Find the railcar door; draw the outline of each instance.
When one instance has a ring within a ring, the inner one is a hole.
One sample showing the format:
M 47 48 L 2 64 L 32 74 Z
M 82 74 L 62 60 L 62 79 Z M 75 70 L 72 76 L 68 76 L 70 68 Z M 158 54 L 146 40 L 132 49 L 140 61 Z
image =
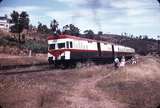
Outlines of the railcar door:
M 101 50 L 100 42 L 97 42 L 98 55 L 99 56 L 101 56 L 102 53 Z
M 115 56 L 115 52 L 114 45 L 112 45 L 112 57 L 114 61 Z

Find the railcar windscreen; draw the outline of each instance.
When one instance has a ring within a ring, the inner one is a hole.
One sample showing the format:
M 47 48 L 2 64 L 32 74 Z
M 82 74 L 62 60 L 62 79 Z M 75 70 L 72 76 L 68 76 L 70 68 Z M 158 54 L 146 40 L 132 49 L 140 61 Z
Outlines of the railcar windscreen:
M 64 48 L 65 48 L 65 43 L 58 43 L 58 47 L 59 49 Z
M 55 44 L 50 44 L 49 47 L 50 51 L 52 49 L 55 49 Z

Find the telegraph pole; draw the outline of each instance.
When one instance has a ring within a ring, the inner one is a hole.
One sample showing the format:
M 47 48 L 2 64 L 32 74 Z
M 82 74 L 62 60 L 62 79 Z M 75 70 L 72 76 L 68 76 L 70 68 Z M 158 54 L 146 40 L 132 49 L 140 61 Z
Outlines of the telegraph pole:
M 18 28 L 18 38 L 19 44 L 21 40 L 20 39 L 20 21 L 18 16 L 18 26 L 17 24 Z
M 157 36 L 158 40 L 158 53 L 160 56 L 160 36 Z

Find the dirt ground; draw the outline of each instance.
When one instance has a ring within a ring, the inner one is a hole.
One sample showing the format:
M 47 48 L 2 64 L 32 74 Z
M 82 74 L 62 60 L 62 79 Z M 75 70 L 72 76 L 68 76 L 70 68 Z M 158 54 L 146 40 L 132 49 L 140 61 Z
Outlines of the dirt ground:
M 153 57 L 143 57 L 139 63 L 135 65 L 128 65 L 124 68 L 121 68 L 116 70 L 110 66 L 106 65 L 100 66 L 93 66 L 80 68 L 63 70 L 59 69 L 56 70 L 46 71 L 38 73 L 32 73 L 12 75 L 7 76 L 3 75 L 0 76 L 0 106 L 3 108 L 156 108 L 160 103 L 160 70 L 159 72 L 160 66 L 160 59 Z

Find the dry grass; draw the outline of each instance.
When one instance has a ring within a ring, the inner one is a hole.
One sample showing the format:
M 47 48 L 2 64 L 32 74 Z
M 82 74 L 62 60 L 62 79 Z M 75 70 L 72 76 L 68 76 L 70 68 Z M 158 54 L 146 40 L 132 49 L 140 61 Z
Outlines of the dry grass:
M 30 57 L 26 56 L 13 56 L 6 54 L 0 54 L 0 64 L 1 66 L 5 66 L 20 65 L 33 65 L 37 64 L 48 63 L 47 59 L 47 55 L 45 54 L 44 54 L 41 56 L 34 56 Z
M 156 108 L 160 102 L 160 83 L 159 78 L 160 80 L 160 75 L 159 71 L 160 63 L 158 63 L 156 58 L 154 58 L 146 57 L 144 61 L 139 64 L 134 66 L 130 66 L 126 67 L 127 68 L 120 71 L 122 72 L 117 71 L 116 73 L 109 76 L 98 82 L 97 87 L 99 87 L 112 99 L 118 101 L 122 103 L 127 103 L 129 108 Z
M 85 89 L 82 93 L 84 97 L 90 99 L 88 100 L 96 101 L 100 101 L 100 96 L 97 95 L 97 93 L 89 89 Z
M 47 71 L 39 73 L 34 73 L 17 75 L 5 76 L 0 76 L 0 106 L 3 108 L 108 108 L 156 108 L 160 102 L 160 80 L 159 82 L 160 76 L 159 69 L 160 65 L 160 61 L 153 57 L 142 57 L 137 65 L 129 65 L 122 69 L 114 70 L 111 65 L 97 66 L 93 65 L 89 67 L 75 68 L 77 69 L 59 70 Z
M 52 106 L 54 106 L 54 108 L 60 108 L 58 107 L 65 108 L 64 105 L 70 103 L 62 97 L 64 96 L 62 95 L 66 94 L 66 91 L 69 91 L 70 88 L 73 84 L 73 82 L 69 82 L 75 80 L 73 77 L 71 80 L 70 75 L 73 76 L 75 75 L 71 74 L 69 73 L 71 72 L 66 73 L 62 73 L 58 74 L 60 70 L 56 72 L 58 73 L 45 73 L 25 74 L 20 76 L 16 75 L 12 76 L 1 76 L 0 79 L 1 84 L 0 85 L 0 105 L 5 108 L 48 108 Z

